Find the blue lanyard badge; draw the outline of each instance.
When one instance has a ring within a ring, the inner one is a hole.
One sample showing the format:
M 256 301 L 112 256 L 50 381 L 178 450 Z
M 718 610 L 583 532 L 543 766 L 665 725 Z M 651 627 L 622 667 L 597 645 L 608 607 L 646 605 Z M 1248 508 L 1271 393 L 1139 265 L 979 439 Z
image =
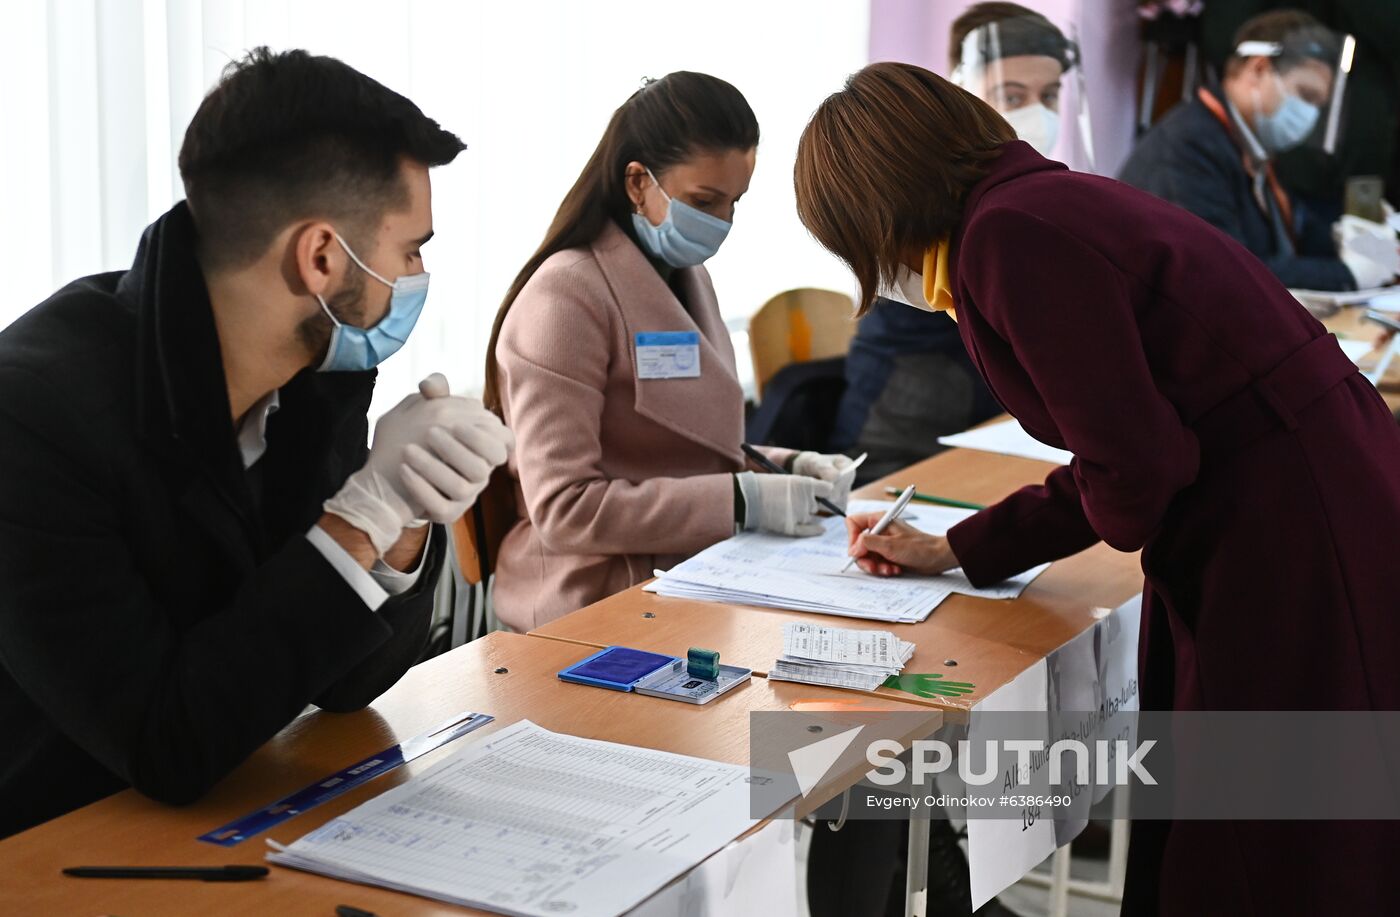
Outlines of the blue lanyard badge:
M 699 332 L 640 332 L 635 335 L 635 345 L 637 364 L 637 378 L 644 379 L 697 378 L 701 376 L 699 353 Z

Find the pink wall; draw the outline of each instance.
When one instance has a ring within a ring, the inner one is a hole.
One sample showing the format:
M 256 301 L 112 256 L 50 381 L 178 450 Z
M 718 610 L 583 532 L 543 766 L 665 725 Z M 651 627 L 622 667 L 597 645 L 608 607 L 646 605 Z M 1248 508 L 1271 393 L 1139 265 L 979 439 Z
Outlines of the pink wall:
M 1092 122 L 1097 173 L 1114 176 L 1131 149 L 1134 129 L 1136 78 L 1140 48 L 1133 0 L 1018 0 L 1025 6 L 1041 13 L 1063 28 L 1077 26 L 1084 63 L 1085 80 Z M 952 21 L 973 3 L 968 0 L 871 0 L 870 61 L 893 60 L 917 64 L 947 76 L 948 31 Z M 1072 165 L 1082 167 L 1069 124 L 1063 126 L 1069 147 L 1061 146 Z

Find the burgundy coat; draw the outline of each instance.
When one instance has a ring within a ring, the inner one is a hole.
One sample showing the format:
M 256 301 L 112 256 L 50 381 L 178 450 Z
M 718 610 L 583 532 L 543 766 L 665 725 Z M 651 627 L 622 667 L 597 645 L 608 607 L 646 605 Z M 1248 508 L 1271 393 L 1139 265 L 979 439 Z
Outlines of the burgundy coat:
M 1038 440 L 1074 452 L 1074 461 L 951 529 L 950 545 L 974 584 L 983 584 L 1103 541 L 1123 551 L 1141 550 L 1146 581 L 1140 654 L 1143 709 L 1303 710 L 1400 708 L 1400 432 L 1380 396 L 1341 353 L 1334 340 L 1247 249 L 1185 210 L 1112 180 L 1069 171 L 1013 141 L 970 195 L 949 258 L 962 341 L 995 396 Z M 1284 822 L 1218 823 L 1184 822 L 1135 824 L 1126 913 L 1206 914 L 1382 913 L 1394 906 L 1389 880 L 1400 841 L 1397 825 Z

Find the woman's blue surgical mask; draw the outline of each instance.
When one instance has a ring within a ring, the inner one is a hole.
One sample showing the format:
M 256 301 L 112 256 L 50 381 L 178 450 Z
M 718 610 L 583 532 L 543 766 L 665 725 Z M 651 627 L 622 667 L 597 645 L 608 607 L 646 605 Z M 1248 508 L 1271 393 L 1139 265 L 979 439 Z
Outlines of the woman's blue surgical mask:
M 633 224 L 638 241 L 649 254 L 676 268 L 692 267 L 701 264 L 716 253 L 732 227 L 732 223 L 706 213 L 668 195 L 648 168 L 647 173 L 668 202 L 667 214 L 659 226 L 654 226 L 640 213 L 633 213 Z
M 326 356 L 317 371 L 364 371 L 375 367 L 401 348 L 416 324 L 426 301 L 430 275 L 426 272 L 402 276 L 391 282 L 367 266 L 337 233 L 334 237 L 358 267 L 392 290 L 387 313 L 376 325 L 367 329 L 344 324 L 330 310 L 324 298 L 317 293 L 316 297 L 334 325 Z
M 1271 154 L 1276 154 L 1300 145 L 1310 135 L 1317 123 L 1320 113 L 1318 106 L 1308 103 L 1295 94 L 1288 92 L 1282 83 L 1281 77 L 1275 72 L 1275 79 L 1279 80 L 1283 100 L 1278 110 L 1271 114 L 1265 114 L 1256 96 L 1256 116 L 1254 120 L 1255 131 L 1261 145 Z

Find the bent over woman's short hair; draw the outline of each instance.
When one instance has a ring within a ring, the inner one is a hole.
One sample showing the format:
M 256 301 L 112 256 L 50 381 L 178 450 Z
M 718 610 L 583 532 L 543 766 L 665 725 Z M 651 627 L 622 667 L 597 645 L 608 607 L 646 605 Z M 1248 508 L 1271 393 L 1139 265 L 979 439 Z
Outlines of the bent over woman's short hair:
M 857 316 L 866 313 L 881 282 L 890 282 L 905 253 L 947 236 L 959 223 L 967 192 L 984 176 L 1003 143 L 1015 139 L 1014 131 L 989 104 L 929 71 L 913 65 L 887 62 L 869 65 L 849 78 L 844 89 L 828 97 L 818 108 L 800 139 L 794 173 L 797 208 L 803 224 L 823 246 L 849 265 L 860 286 Z

